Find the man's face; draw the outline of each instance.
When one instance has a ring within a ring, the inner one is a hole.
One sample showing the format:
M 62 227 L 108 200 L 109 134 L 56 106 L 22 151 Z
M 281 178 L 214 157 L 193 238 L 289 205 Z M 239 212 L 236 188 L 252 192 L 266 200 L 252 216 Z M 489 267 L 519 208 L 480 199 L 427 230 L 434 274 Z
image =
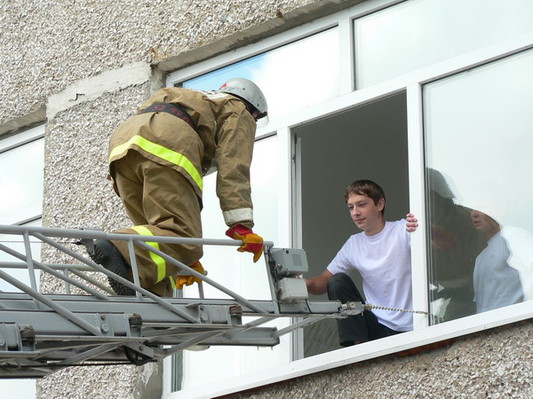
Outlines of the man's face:
M 474 227 L 479 231 L 486 233 L 494 233 L 499 231 L 499 224 L 493 219 L 484 213 L 477 210 L 471 210 L 471 217 Z
M 384 222 L 381 212 L 384 208 L 385 202 L 383 198 L 379 200 L 377 206 L 372 199 L 367 196 L 352 193 L 348 195 L 347 205 L 352 219 L 358 228 L 364 231 L 368 235 L 376 234 L 382 230 Z

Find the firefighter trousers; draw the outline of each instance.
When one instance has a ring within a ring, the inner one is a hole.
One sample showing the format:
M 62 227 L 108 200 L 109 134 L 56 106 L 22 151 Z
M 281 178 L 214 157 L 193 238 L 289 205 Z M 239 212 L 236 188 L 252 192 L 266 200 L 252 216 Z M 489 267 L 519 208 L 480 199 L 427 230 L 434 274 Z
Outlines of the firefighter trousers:
M 202 237 L 200 200 L 190 182 L 178 171 L 147 159 L 137 151 L 130 150 L 124 157 L 113 162 L 112 168 L 115 185 L 126 211 L 134 226 L 114 231 L 114 233 L 197 238 Z M 174 281 L 180 269 L 152 252 L 135 244 L 135 251 L 141 286 L 161 296 L 172 296 Z M 200 245 L 181 244 L 147 243 L 186 265 L 190 265 L 202 257 L 203 251 Z M 128 264 L 131 264 L 127 241 L 114 240 L 112 241 Z

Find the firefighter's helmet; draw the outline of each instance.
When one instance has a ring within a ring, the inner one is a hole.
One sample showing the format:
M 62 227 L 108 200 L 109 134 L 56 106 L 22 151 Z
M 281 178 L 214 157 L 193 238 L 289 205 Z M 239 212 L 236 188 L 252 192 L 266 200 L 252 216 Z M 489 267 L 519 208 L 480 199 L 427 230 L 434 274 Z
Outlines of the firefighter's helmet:
M 227 80 L 218 90 L 237 96 L 253 107 L 252 111 L 258 110 L 259 114 L 256 119 L 258 120 L 264 118 L 268 115 L 268 106 L 264 95 L 258 86 L 250 80 L 242 78 L 235 78 Z

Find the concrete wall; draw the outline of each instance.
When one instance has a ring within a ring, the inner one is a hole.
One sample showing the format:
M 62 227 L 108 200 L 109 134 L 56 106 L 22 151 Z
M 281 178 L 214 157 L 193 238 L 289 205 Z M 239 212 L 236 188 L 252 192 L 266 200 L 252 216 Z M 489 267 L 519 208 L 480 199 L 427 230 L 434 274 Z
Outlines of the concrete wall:
M 0 133 L 7 134 L 37 123 L 46 123 L 46 154 L 43 222 L 45 226 L 66 228 L 95 227 L 109 231 L 128 223 L 119 201 L 106 178 L 107 168 L 106 160 L 108 137 L 117 125 L 135 111 L 136 107 L 155 89 L 161 86 L 166 72 L 182 67 L 358 3 L 363 0 L 219 0 L 215 1 L 191 0 L 4 0 L 0 5 Z M 401 397 L 418 391 L 418 397 L 446 397 L 448 392 L 470 393 L 484 397 L 484 392 L 496 392 L 489 397 L 504 397 L 505 392 L 514 392 L 518 396 L 533 392 L 528 377 L 532 375 L 530 354 L 533 328 L 529 322 L 460 339 L 447 349 L 400 359 L 389 357 L 281 384 L 237 397 Z M 38 381 L 39 398 L 55 399 L 64 398 L 159 398 L 161 386 L 161 374 L 157 364 L 141 367 L 127 366 L 72 368 L 58 372 Z M 58 292 L 62 288 L 55 281 L 45 277 L 42 282 L 43 292 Z M 42 258 L 59 261 L 58 254 L 46 248 Z
M 163 72 L 190 64 L 321 16 L 363 1 L 359 0 L 261 0 L 163 0 L 159 1 L 139 0 L 7 0 L 0 3 L 0 60 L 1 82 L 0 133 L 43 119 L 48 96 L 61 92 L 80 81 L 129 64 L 140 62 L 158 66 L 158 70 Z

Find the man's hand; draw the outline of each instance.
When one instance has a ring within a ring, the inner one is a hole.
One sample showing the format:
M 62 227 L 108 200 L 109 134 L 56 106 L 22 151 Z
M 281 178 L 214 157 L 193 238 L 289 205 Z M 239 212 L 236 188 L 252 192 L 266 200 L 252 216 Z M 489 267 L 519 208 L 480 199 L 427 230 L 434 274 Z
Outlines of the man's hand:
M 418 221 L 416 217 L 411 213 L 408 213 L 406 216 L 407 223 L 406 226 L 406 230 L 409 232 L 415 232 L 418 226 Z
M 326 293 L 327 289 L 328 281 L 334 275 L 325 268 L 324 272 L 319 275 L 312 278 L 306 279 L 306 283 L 307 289 L 309 293 L 318 295 Z
M 254 234 L 252 230 L 240 224 L 237 224 L 231 228 L 226 231 L 226 235 L 231 238 L 237 240 L 242 240 L 244 244 L 237 249 L 240 252 L 250 252 L 254 254 L 253 261 L 256 262 L 260 259 L 263 253 L 263 238 L 256 234 Z
M 196 283 L 200 283 L 202 280 L 199 278 L 195 276 L 191 275 L 181 275 L 176 278 L 176 288 L 180 290 L 185 286 L 189 286 L 196 282 Z M 189 266 L 191 268 L 201 274 L 204 275 L 206 274 L 205 270 L 202 265 L 199 261 L 196 261 L 196 262 Z

